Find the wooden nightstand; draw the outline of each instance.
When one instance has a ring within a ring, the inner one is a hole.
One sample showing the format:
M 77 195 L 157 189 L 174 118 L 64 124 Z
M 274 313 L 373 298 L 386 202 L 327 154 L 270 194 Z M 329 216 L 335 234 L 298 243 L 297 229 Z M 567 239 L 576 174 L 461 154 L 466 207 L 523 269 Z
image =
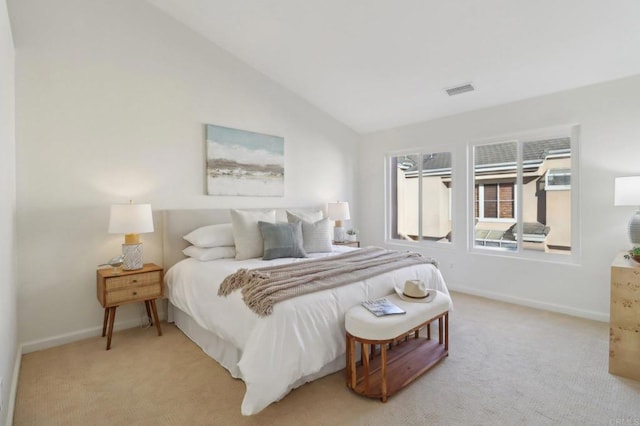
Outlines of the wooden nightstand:
M 332 244 L 335 245 L 340 245 L 352 247 L 360 247 L 360 242 L 358 241 L 332 241 Z
M 151 318 L 151 310 L 159 337 L 163 335 L 157 313 L 155 299 L 163 296 L 163 268 L 152 263 L 146 263 L 142 269 L 129 271 L 109 268 L 97 270 L 97 297 L 101 305 L 105 308 L 102 333 L 102 338 L 106 334 L 108 322 L 108 333 L 106 349 L 110 350 L 114 321 L 117 307 L 126 304 L 140 302 L 144 302 L 148 317 Z

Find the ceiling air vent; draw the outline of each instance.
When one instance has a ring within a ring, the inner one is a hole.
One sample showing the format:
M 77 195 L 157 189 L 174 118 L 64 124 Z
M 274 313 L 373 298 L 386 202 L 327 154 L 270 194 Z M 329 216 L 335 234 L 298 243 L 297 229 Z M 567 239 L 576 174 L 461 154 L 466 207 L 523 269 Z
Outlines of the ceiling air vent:
M 467 92 L 474 91 L 475 89 L 470 82 L 466 84 L 460 85 L 458 86 L 445 89 L 448 95 L 452 96 L 460 94 Z

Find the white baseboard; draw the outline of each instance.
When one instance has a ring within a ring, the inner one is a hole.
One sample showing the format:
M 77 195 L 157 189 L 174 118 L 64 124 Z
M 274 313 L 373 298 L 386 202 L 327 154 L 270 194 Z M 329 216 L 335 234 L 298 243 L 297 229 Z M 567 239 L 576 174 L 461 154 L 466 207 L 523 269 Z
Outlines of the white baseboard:
M 89 328 L 46 338 L 22 343 L 22 353 L 24 354 L 57 346 L 93 337 L 100 336 L 102 333 L 102 326 Z M 114 324 L 114 331 L 122 330 L 139 326 L 140 324 L 140 319 L 136 318 L 122 321 L 116 321 Z
M 605 313 L 578 309 L 572 307 L 550 303 L 542 302 L 530 299 L 515 297 L 473 288 L 448 284 L 449 290 L 462 293 L 483 297 L 533 308 L 545 310 L 583 318 L 603 322 L 609 322 L 609 313 Z
M 102 326 L 98 326 L 40 339 L 21 343 L 21 353 L 24 354 L 57 346 L 93 337 L 102 335 Z M 141 322 L 141 317 L 134 317 L 114 322 L 114 331 L 119 331 L 140 326 Z M 166 320 L 167 314 L 165 304 L 159 302 L 158 307 L 158 316 L 161 321 Z M 141 308 L 141 315 L 144 315 L 144 308 Z

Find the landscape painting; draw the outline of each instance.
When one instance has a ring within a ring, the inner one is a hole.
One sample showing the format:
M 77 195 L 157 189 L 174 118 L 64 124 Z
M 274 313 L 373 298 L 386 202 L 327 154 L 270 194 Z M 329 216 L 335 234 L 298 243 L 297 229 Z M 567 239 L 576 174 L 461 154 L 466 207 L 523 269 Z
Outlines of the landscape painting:
M 207 179 L 207 195 L 244 196 L 284 196 L 284 138 L 280 137 L 213 125 L 207 125 L 206 131 Z

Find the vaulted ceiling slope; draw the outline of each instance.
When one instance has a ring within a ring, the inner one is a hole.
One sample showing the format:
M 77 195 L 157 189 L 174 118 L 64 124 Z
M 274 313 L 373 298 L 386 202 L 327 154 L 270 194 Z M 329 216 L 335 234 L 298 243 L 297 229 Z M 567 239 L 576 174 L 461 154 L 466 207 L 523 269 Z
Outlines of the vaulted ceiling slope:
M 450 0 L 146 0 L 358 132 L 365 133 L 633 75 L 640 73 L 640 0 Z M 443 89 L 470 82 L 476 87 L 475 91 L 449 97 Z

